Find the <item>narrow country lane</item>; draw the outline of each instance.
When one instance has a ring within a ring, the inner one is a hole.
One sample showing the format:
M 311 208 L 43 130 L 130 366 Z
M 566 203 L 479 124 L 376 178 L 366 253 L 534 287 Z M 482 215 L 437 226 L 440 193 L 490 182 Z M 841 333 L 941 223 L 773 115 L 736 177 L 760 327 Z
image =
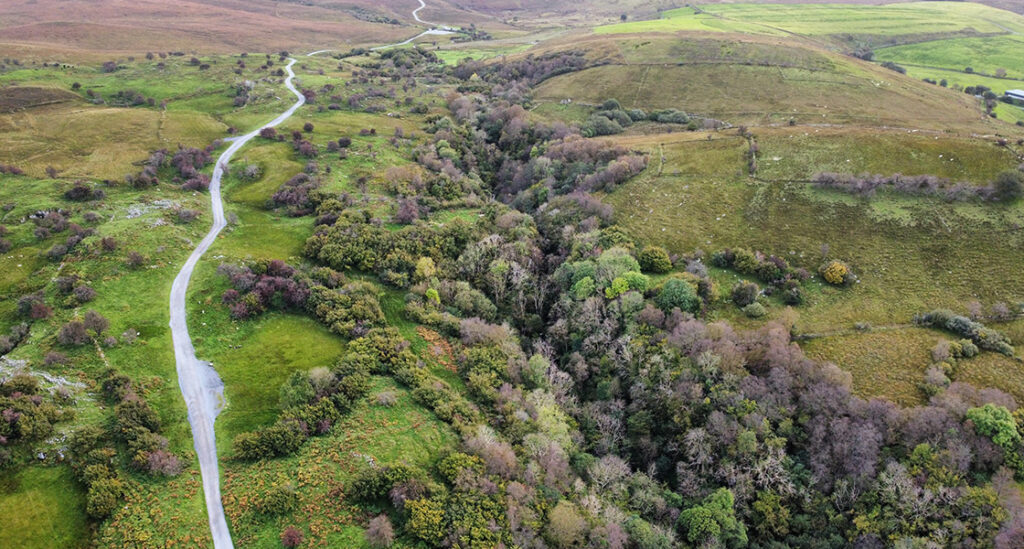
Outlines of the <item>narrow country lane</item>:
M 209 248 L 226 225 L 220 187 L 224 170 L 233 155 L 259 133 L 259 129 L 232 139 L 232 143 L 218 158 L 209 187 L 213 216 L 213 226 L 190 256 L 174 280 L 170 295 L 170 321 L 179 383 L 188 411 L 188 418 L 193 432 L 194 446 L 199 461 L 211 534 L 216 549 L 232 549 L 233 545 L 221 501 L 217 455 L 214 430 L 214 419 L 221 409 L 223 400 L 223 385 L 218 375 L 209 363 L 198 359 L 189 334 L 186 319 L 186 297 L 189 280 L 198 261 Z M 291 59 L 286 68 L 288 75 L 284 84 L 296 97 L 296 102 L 287 110 L 264 127 L 276 126 L 288 118 L 305 103 L 305 98 L 293 85 L 295 60 Z
M 170 296 L 170 324 L 180 388 L 188 409 L 188 417 L 193 433 L 194 445 L 199 461 L 210 528 L 215 549 L 233 549 L 233 543 L 224 512 L 220 491 L 219 474 L 214 427 L 214 421 L 223 406 L 223 383 L 210 363 L 198 359 L 187 328 L 186 309 L 186 298 L 189 281 L 196 265 L 226 225 L 220 189 L 223 174 L 233 155 L 264 128 L 276 126 L 286 120 L 305 103 L 305 98 L 293 84 L 295 58 L 289 58 L 290 62 L 285 68 L 288 74 L 284 84 L 296 97 L 296 102 L 286 111 L 266 125 L 247 134 L 228 139 L 232 144 L 218 157 L 209 188 L 214 221 L 211 229 L 190 256 L 174 280 Z M 373 48 L 377 50 L 408 44 L 420 36 L 451 34 L 447 27 L 429 29 L 405 41 Z M 423 0 L 419 0 L 420 7 L 412 11 L 415 21 L 430 25 L 418 17 L 418 12 L 427 6 Z M 333 50 L 319 50 L 306 54 L 310 56 Z

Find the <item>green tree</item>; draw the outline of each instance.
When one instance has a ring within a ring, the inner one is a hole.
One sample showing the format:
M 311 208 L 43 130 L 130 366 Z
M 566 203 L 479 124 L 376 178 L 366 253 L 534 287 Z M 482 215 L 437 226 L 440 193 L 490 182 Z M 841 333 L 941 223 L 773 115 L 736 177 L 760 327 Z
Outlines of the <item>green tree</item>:
M 408 532 L 427 543 L 434 546 L 439 545 L 446 535 L 443 500 L 422 498 L 421 499 L 406 501 L 405 508 L 409 515 L 406 524 L 406 528 Z
M 651 245 L 644 248 L 638 255 L 638 261 L 641 267 L 644 272 L 663 273 L 671 271 L 672 267 L 672 263 L 668 253 L 663 247 Z
M 668 312 L 677 306 L 681 311 L 692 312 L 696 312 L 700 306 L 700 300 L 692 286 L 684 280 L 676 278 L 672 278 L 666 281 L 661 291 L 655 299 L 655 301 L 662 310 Z
M 281 409 L 287 409 L 293 407 L 306 405 L 314 398 L 315 392 L 309 380 L 308 374 L 304 371 L 295 371 L 289 377 L 281 386 L 279 390 L 279 402 Z
M 720 488 L 706 498 L 701 505 L 684 510 L 680 514 L 677 524 L 681 532 L 685 534 L 688 541 L 705 546 L 737 548 L 746 546 L 748 542 L 745 525 L 735 517 L 734 496 L 728 488 Z
M 1020 199 L 1024 194 L 1024 173 L 1018 170 L 1007 170 L 998 174 L 993 184 L 996 199 L 1002 201 L 1015 201 Z
M 1016 421 L 1007 408 L 989 403 L 981 407 L 968 409 L 966 417 L 974 423 L 975 429 L 978 433 L 988 437 L 1003 450 L 1004 458 L 1008 464 L 1020 474 L 1024 471 L 1024 459 L 1021 455 L 1021 446 L 1022 438 L 1018 430 Z

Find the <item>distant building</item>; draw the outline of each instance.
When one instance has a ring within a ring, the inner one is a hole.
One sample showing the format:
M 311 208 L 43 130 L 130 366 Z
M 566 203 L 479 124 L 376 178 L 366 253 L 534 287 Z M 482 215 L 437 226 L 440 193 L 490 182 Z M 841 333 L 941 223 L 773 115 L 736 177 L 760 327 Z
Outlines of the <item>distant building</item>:
M 1006 90 L 1005 95 L 1013 99 L 1018 100 L 1024 101 L 1024 90 L 1016 89 L 1012 90 Z

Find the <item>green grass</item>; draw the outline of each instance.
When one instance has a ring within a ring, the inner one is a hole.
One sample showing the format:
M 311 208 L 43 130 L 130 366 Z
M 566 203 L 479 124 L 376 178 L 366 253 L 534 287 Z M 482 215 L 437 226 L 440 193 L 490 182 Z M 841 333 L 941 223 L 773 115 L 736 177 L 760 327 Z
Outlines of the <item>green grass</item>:
M 1006 11 L 972 3 L 950 2 L 913 2 L 887 5 L 811 4 L 774 5 L 770 4 L 720 4 L 703 6 L 707 12 L 732 20 L 763 25 L 802 35 L 834 35 L 857 34 L 887 36 L 967 32 L 992 33 L 1004 33 L 1009 28 L 1018 31 L 1024 29 L 1024 18 Z
M 686 39 L 677 39 L 678 47 L 661 46 L 653 58 L 676 55 L 682 64 L 650 65 L 635 63 L 602 65 L 548 79 L 537 87 L 535 96 L 539 101 L 557 103 L 567 98 L 576 103 L 597 104 L 609 98 L 617 98 L 625 107 L 646 109 L 673 108 L 738 124 L 783 124 L 792 119 L 799 123 L 912 127 L 929 129 L 991 133 L 996 123 L 984 121 L 979 104 L 972 98 L 917 81 L 880 67 L 813 50 L 791 55 L 798 66 L 788 66 L 782 59 L 788 51 L 802 49 L 763 45 L 740 48 L 727 41 L 698 40 L 709 53 L 702 56 Z M 749 65 L 739 61 L 729 50 L 754 51 L 766 64 Z M 633 41 L 620 43 L 624 51 L 630 52 Z M 642 59 L 643 53 L 622 55 Z
M 663 12 L 660 19 L 637 21 L 598 26 L 594 30 L 599 34 L 639 33 L 693 31 L 730 32 L 738 32 L 756 34 L 785 34 L 777 30 L 755 22 L 751 23 L 736 21 L 728 21 L 707 13 L 698 13 L 692 8 L 680 8 Z
M 366 547 L 363 531 L 372 514 L 345 496 L 345 490 L 359 470 L 371 459 L 379 465 L 405 463 L 424 470 L 445 451 L 453 447 L 457 438 L 450 428 L 414 401 L 408 391 L 398 386 L 390 379 L 377 377 L 370 397 L 358 405 L 334 427 L 329 435 L 310 439 L 299 453 L 291 457 L 251 463 L 229 461 L 224 464 L 224 501 L 231 525 L 235 543 L 243 547 L 278 548 L 280 532 L 287 526 L 296 526 L 303 531 L 309 546 L 344 547 Z M 292 481 L 298 486 L 299 504 L 295 511 L 278 517 L 261 516 L 254 508 L 256 501 L 273 483 L 279 481 Z M 374 395 L 384 390 L 394 392 L 398 397 L 395 406 L 387 407 L 374 404 Z M 415 546 L 400 535 L 396 547 Z
M 1024 48 L 1024 37 L 1015 35 L 993 37 L 948 39 L 911 44 L 880 49 L 875 51 L 875 59 L 879 61 L 892 61 L 901 64 L 962 71 L 969 66 L 976 72 L 992 76 L 1001 68 L 1005 70 L 1009 78 L 1024 78 L 1024 57 L 1020 56 Z M 1007 85 L 1020 87 L 1024 84 L 1011 82 Z M 971 75 L 964 74 L 963 78 L 970 80 Z
M 451 65 L 455 65 L 464 59 L 469 58 L 476 60 L 483 60 L 512 54 L 522 52 L 530 48 L 531 44 L 519 44 L 519 45 L 499 47 L 475 47 L 444 49 L 438 49 L 433 52 L 445 63 Z
M 687 135 L 623 138 L 622 144 L 652 152 L 652 161 L 649 169 L 605 198 L 616 210 L 616 221 L 642 241 L 663 245 L 677 253 L 741 246 L 781 255 L 794 264 L 815 270 L 821 261 L 823 244 L 828 246 L 828 255 L 851 263 L 861 282 L 847 289 L 813 286 L 807 305 L 798 308 L 798 326 L 804 333 L 851 329 L 857 321 L 881 326 L 908 323 L 914 313 L 941 307 L 959 309 L 969 300 L 1018 302 L 1024 290 L 1014 274 L 1024 257 L 1020 252 L 1021 235 L 1012 228 L 1024 220 L 1024 206 L 954 203 L 882 193 L 869 201 L 833 191 L 812 190 L 806 184 L 756 183 L 744 176 L 744 141 L 735 138 L 708 142 Z M 865 133 L 805 135 L 799 130 L 761 133 L 761 177 L 802 178 L 817 170 L 846 168 L 845 172 L 947 173 L 983 183 L 991 174 L 1015 165 L 1013 158 L 985 142 L 968 142 L 893 132 L 875 136 Z M 865 392 L 889 379 L 895 385 L 879 393 L 908 403 L 928 357 L 909 361 L 895 356 L 921 345 L 917 329 L 810 343 L 816 357 L 833 360 L 854 372 L 855 384 Z M 1012 363 L 988 357 L 986 382 L 1014 393 L 1022 393 L 1017 376 L 1000 376 Z M 959 162 L 944 162 L 937 153 L 948 149 L 957 153 Z M 662 141 L 666 160 L 660 177 L 657 141 Z M 877 346 L 857 343 L 881 337 Z M 878 377 L 889 367 L 889 377 Z
M 855 35 L 886 37 L 909 35 L 972 33 L 1006 33 L 1007 29 L 1024 30 L 1024 18 L 1005 11 L 971 3 L 949 2 L 916 2 L 880 6 L 837 4 L 715 4 L 702 5 L 699 13 L 692 8 L 681 8 L 663 12 L 660 19 L 622 23 L 597 27 L 596 33 L 674 32 L 679 31 L 725 31 L 764 34 L 782 34 L 791 33 L 810 36 Z
M 39 466 L 19 471 L 5 471 L 0 477 L 0 546 L 30 549 L 74 548 L 87 547 L 89 543 L 89 527 L 82 512 L 85 505 L 84 492 L 73 478 L 70 470 L 67 466 L 44 467 Z

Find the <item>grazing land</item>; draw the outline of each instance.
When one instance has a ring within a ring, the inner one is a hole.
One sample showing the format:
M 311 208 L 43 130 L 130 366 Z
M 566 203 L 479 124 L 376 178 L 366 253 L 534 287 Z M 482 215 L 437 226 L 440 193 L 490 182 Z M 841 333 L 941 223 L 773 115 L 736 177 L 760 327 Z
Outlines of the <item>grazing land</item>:
M 212 223 L 210 177 L 230 138 L 263 128 L 225 164 L 221 190 L 227 224 L 195 267 L 185 300 L 190 341 L 223 381 L 224 402 L 215 426 L 222 504 L 236 547 L 735 547 L 1018 546 L 1024 531 L 1017 479 L 1024 478 L 1024 347 L 1024 123 L 1024 111 L 998 97 L 1021 81 L 1024 18 L 991 2 L 701 3 L 695 6 L 641 0 L 583 3 L 481 0 L 108 2 L 37 0 L 0 9 L 0 547 L 211 547 L 202 482 L 175 364 L 166 303 L 173 279 Z M 262 127 L 293 104 L 283 67 L 291 62 L 304 104 L 274 130 Z M 436 25 L 460 29 L 400 43 Z

